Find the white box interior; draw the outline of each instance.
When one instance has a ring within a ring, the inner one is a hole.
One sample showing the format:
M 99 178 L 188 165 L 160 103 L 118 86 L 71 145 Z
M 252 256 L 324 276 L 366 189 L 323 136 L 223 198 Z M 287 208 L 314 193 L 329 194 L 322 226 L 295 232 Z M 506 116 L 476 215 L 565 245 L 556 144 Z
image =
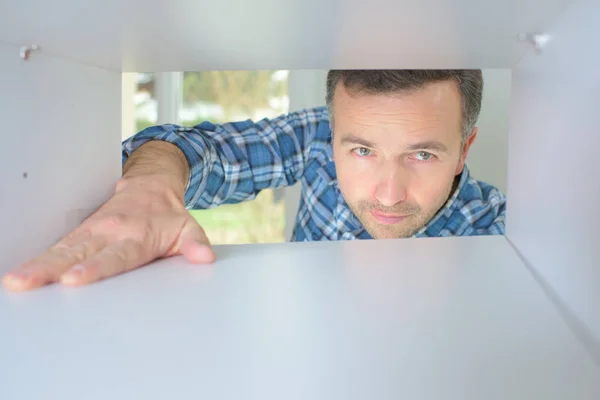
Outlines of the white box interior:
M 11 0 L 0 3 L 0 114 L 3 128 L 0 152 L 0 272 L 4 272 L 49 246 L 105 201 L 120 174 L 121 72 L 219 69 L 438 68 L 510 68 L 512 73 L 506 237 L 405 240 L 390 242 L 301 244 L 307 261 L 297 256 L 297 244 L 262 246 L 223 247 L 222 276 L 240 280 L 231 272 L 244 263 L 256 268 L 272 289 L 282 285 L 304 302 L 311 298 L 293 291 L 313 283 L 301 267 L 325 259 L 332 265 L 348 265 L 361 279 L 371 279 L 360 266 L 378 265 L 383 269 L 397 264 L 394 255 L 417 260 L 419 255 L 434 254 L 424 265 L 441 286 L 395 299 L 409 302 L 451 292 L 450 308 L 479 302 L 498 315 L 497 330 L 484 327 L 492 321 L 479 315 L 469 327 L 510 353 L 503 366 L 528 362 L 528 377 L 509 390 L 489 376 L 478 384 L 468 378 L 499 352 L 466 355 L 462 387 L 443 381 L 451 365 L 428 353 L 424 358 L 439 366 L 432 377 L 442 379 L 421 398 L 440 398 L 448 394 L 462 398 L 534 398 L 600 398 L 600 165 L 597 161 L 600 91 L 600 55 L 596 41 L 600 33 L 600 4 L 594 0 L 451 1 L 323 0 L 122 1 L 84 2 L 73 0 Z M 194 309 L 191 283 L 208 284 L 213 296 L 225 285 L 205 277 L 184 280 L 174 275 L 190 273 L 178 260 L 171 260 L 72 294 L 54 286 L 20 298 L 6 293 L 0 296 L 0 314 L 14 325 L 4 332 L 2 371 L 12 370 L 12 381 L 38 365 L 34 349 L 42 350 L 37 332 L 60 320 L 48 339 L 61 350 L 60 325 L 74 334 L 91 334 L 97 341 L 108 340 L 77 320 L 94 308 L 114 330 L 133 340 L 149 328 L 157 329 L 145 344 L 170 337 L 163 323 L 184 329 L 201 324 L 193 313 L 220 321 L 214 312 Z M 261 342 L 274 358 L 290 356 L 297 367 L 277 372 L 281 383 L 271 386 L 260 373 L 274 372 L 273 365 L 251 364 L 256 374 L 243 382 L 258 385 L 248 398 L 286 394 L 284 384 L 304 383 L 307 396 L 292 394 L 286 398 L 328 398 L 316 390 L 317 375 L 296 382 L 284 374 L 325 360 L 312 353 L 289 355 L 280 346 Z M 402 369 L 388 360 L 380 364 L 380 398 L 416 398 L 423 386 L 394 387 L 392 383 Z M 119 394 L 158 396 L 165 393 L 150 385 L 145 393 L 141 377 L 126 381 L 117 370 L 114 379 L 97 397 Z M 452 329 L 470 318 L 454 309 L 446 313 L 441 308 L 431 314 L 442 319 L 407 318 L 422 328 Z M 346 369 L 343 377 L 331 377 L 333 394 L 355 399 L 374 387 L 350 384 L 363 370 Z M 129 311 L 103 303 L 116 295 L 149 312 L 150 307 L 166 320 L 130 319 Z M 189 297 L 172 300 L 187 311 L 174 320 L 152 293 L 167 297 L 182 290 Z M 223 361 L 209 391 L 217 393 L 227 374 L 239 380 L 244 372 Z M 499 343 L 512 319 L 529 348 Z M 518 35 L 536 32 L 547 34 L 550 40 L 539 50 Z M 456 342 L 445 342 L 440 352 L 478 341 L 475 332 Z M 261 267 L 265 263 L 297 263 L 298 271 Z M 464 289 L 480 285 L 489 291 L 467 290 L 467 297 L 448 289 L 454 284 Z M 425 365 L 412 371 L 413 382 L 428 380 Z M 27 61 L 20 58 L 21 46 L 40 45 Z M 226 307 L 238 329 L 247 317 Z M 56 376 L 59 382 L 79 370 L 64 366 Z M 348 364 L 343 351 L 355 348 L 340 346 L 336 367 Z M 48 398 L 67 398 L 47 381 Z M 291 303 L 294 312 L 317 310 L 317 302 L 306 307 Z M 183 381 L 165 376 L 162 388 L 181 385 Z M 1 390 L 12 396 L 23 387 L 10 383 Z M 101 357 L 105 344 L 92 352 L 102 365 L 112 362 Z M 229 387 L 221 398 L 236 398 L 236 387 Z M 142 349 L 135 347 L 130 356 L 145 360 Z M 188 393 L 207 394 L 188 382 Z M 165 264 L 180 265 L 170 272 L 157 268 Z M 157 353 L 175 363 L 182 360 L 183 347 L 179 358 Z M 418 349 L 427 349 L 428 343 L 409 342 Z M 402 333 L 403 325 L 394 324 L 390 332 Z M 123 364 L 134 369 L 142 365 L 130 360 Z M 77 352 L 64 357 L 77 364 Z M 474 273 L 473 268 L 486 268 L 489 274 Z M 365 323 L 378 323 L 359 312 Z M 272 310 L 274 318 L 285 314 L 283 310 Z M 513 374 L 496 376 L 516 379 L 520 370 Z M 12 369 L 18 360 L 24 361 L 23 368 Z M 204 360 L 194 368 L 211 368 Z M 414 283 L 433 282 L 419 276 Z M 298 288 L 286 280 L 299 278 Z M 418 351 L 406 359 L 420 360 Z M 35 398 L 35 387 L 24 391 Z M 195 339 L 185 333 L 183 343 Z M 265 311 L 256 305 L 249 312 Z M 361 361 L 370 355 L 358 352 Z

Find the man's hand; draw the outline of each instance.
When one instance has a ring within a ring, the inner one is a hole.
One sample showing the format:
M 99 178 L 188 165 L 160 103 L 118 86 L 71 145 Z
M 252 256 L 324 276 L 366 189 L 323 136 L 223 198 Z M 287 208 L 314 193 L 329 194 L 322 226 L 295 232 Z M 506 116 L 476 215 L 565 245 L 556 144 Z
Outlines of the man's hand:
M 10 290 L 20 291 L 33 289 L 54 282 L 59 282 L 68 286 L 77 286 L 89 283 L 134 269 L 157 259 L 177 255 L 183 255 L 192 263 L 210 263 L 214 261 L 215 255 L 203 230 L 186 210 L 181 194 L 176 190 L 169 189 L 172 179 L 160 174 L 148 174 L 120 180 L 117 185 L 114 196 L 70 234 L 44 253 L 7 274 L 3 279 L 3 284 Z

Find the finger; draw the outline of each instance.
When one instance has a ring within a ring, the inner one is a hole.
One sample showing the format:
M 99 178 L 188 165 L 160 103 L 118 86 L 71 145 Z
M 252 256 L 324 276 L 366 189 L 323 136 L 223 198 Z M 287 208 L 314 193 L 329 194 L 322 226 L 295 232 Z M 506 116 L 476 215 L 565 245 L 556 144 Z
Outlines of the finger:
M 183 229 L 181 239 L 181 245 L 179 249 L 179 253 L 192 263 L 203 264 L 211 263 L 215 261 L 216 256 L 210 244 L 210 242 L 203 229 L 194 221 L 191 222 Z
M 3 277 L 3 285 L 10 290 L 17 291 L 25 291 L 40 287 L 50 283 L 57 282 L 65 271 L 101 250 L 105 245 L 106 241 L 101 237 L 92 237 L 85 235 L 80 236 L 73 236 L 64 239 L 39 256 L 23 264 Z
M 61 283 L 67 286 L 79 286 L 90 283 L 130 271 L 152 261 L 143 245 L 131 239 L 127 239 L 106 247 L 91 257 L 84 260 L 71 268 L 63 274 L 60 278 Z
M 197 264 L 205 264 L 214 263 L 216 256 L 211 246 L 191 240 L 184 243 L 181 248 L 181 253 L 189 262 Z

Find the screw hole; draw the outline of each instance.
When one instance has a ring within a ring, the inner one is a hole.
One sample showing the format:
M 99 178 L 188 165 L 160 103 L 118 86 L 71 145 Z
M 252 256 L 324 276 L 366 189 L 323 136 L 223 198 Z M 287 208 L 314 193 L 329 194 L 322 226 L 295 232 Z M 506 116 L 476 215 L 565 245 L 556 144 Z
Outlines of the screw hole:
M 40 47 L 39 46 L 34 44 L 35 45 L 27 46 L 23 46 L 21 49 L 20 53 L 21 59 L 22 59 L 26 61 L 28 60 L 32 51 L 36 51 L 40 49 Z
M 28 172 L 24 172 L 23 174 L 23 178 L 26 179 L 28 178 Z

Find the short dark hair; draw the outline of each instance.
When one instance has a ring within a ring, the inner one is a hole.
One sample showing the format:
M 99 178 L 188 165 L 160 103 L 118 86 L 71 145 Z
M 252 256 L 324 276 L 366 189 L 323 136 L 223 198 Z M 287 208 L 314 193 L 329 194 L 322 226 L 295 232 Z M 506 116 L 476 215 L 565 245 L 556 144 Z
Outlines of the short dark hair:
M 462 100 L 462 114 L 461 125 L 463 137 L 463 143 L 468 139 L 478 119 L 481 107 L 483 84 L 482 70 L 470 69 L 464 70 L 329 70 L 327 77 L 327 89 L 326 100 L 330 119 L 333 124 L 333 117 L 332 108 L 335 89 L 340 81 L 349 92 L 356 93 L 379 94 L 410 91 L 418 89 L 429 83 L 444 81 L 456 81 Z

